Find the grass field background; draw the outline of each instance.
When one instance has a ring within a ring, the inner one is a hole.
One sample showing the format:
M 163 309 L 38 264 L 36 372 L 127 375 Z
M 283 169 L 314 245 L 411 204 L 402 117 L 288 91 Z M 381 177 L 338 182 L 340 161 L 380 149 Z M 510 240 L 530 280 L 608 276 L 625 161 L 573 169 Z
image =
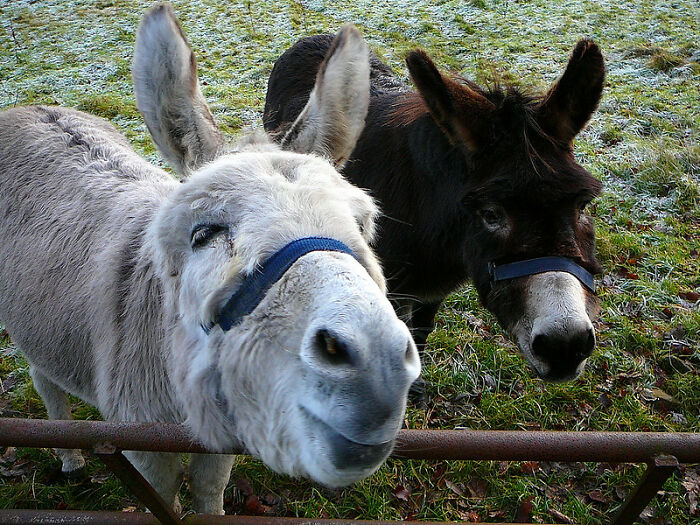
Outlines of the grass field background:
M 605 184 L 604 193 L 591 208 L 597 223 L 598 253 L 606 272 L 598 283 L 604 311 L 598 326 L 599 345 L 583 377 L 569 384 L 551 385 L 537 380 L 469 286 L 449 298 L 441 311 L 423 373 L 430 382 L 428 409 L 409 408 L 406 421 L 410 428 L 433 428 L 660 431 L 700 431 L 700 183 L 700 65 L 700 9 L 696 0 L 652 1 L 373 1 L 232 2 L 199 0 L 172 2 L 199 61 L 203 90 L 221 127 L 233 137 L 248 127 L 259 127 L 267 79 L 275 59 L 298 38 L 318 32 L 335 32 L 345 21 L 357 24 L 374 51 L 405 77 L 404 54 L 417 46 L 426 49 L 441 67 L 482 83 L 508 81 L 530 91 L 544 90 L 560 74 L 577 39 L 592 36 L 603 49 L 609 71 L 601 107 L 575 145 L 579 161 Z M 340 492 L 272 474 L 254 458 L 239 458 L 225 495 L 227 512 L 337 518 L 508 521 L 519 515 L 534 522 L 574 520 L 586 524 L 601 523 L 614 512 L 643 471 L 633 465 L 537 463 L 389 461 L 374 477 Z M 75 107 L 109 119 L 125 133 L 139 153 L 162 165 L 133 102 L 130 66 L 137 20 L 150 3 L 124 0 L 57 1 L 11 0 L 0 3 L 0 108 L 39 103 Z M 61 478 L 59 461 L 50 450 L 0 450 L 0 508 L 129 509 L 137 503 L 99 462 L 90 461 L 88 478 L 74 483 Z M 47 417 L 29 379 L 28 366 L 0 326 L 0 413 L 6 417 Z M 699 470 L 691 465 L 669 480 L 643 519 L 655 524 L 700 522 L 697 499 L 700 489 Z M 75 400 L 75 417 L 97 420 L 99 413 Z

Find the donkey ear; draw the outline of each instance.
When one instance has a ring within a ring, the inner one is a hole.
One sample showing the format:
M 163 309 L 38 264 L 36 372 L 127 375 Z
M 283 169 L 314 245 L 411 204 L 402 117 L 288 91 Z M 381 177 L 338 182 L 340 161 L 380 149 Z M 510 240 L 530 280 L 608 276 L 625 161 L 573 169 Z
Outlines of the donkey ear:
M 352 24 L 346 24 L 337 35 L 319 68 L 315 84 L 306 105 L 281 142 L 283 148 L 303 153 L 315 153 L 332 159 L 338 168 L 342 167 L 354 148 L 365 123 L 369 102 L 369 50 L 360 33 Z
M 453 144 L 462 143 L 472 150 L 478 150 L 487 139 L 487 129 L 488 115 L 494 108 L 493 104 L 482 94 L 477 86 L 468 82 L 459 83 L 452 79 L 441 74 L 427 54 L 421 50 L 414 50 L 407 55 L 406 62 L 412 79 L 428 109 L 432 117 L 441 128 Z
M 538 120 L 542 128 L 553 137 L 565 143 L 570 143 L 586 124 L 596 109 L 601 97 L 605 75 L 604 59 L 599 48 L 592 40 L 582 39 L 577 44 L 572 53 L 565 71 L 549 90 L 542 101 L 538 110 Z
M 170 5 L 164 2 L 152 8 L 144 15 L 137 33 L 132 71 L 137 106 L 144 118 L 150 133 L 160 152 L 177 172 L 185 177 L 202 165 L 216 157 L 222 145 L 222 136 L 201 93 L 198 82 L 196 61 L 183 32 Z

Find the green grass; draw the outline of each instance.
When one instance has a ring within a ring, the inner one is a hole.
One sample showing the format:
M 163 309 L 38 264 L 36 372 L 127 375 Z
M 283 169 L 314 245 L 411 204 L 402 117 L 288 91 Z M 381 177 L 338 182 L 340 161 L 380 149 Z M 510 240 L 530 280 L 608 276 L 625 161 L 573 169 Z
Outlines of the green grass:
M 426 410 L 410 408 L 405 419 L 410 428 L 537 429 L 656 431 L 700 431 L 700 311 L 693 294 L 700 291 L 700 94 L 697 5 L 693 0 L 572 2 L 463 0 L 359 3 L 200 0 L 173 2 L 198 59 L 204 92 L 223 131 L 235 136 L 247 127 L 260 125 L 266 82 L 275 59 L 298 38 L 312 33 L 336 31 L 346 21 L 356 22 L 374 50 L 404 77 L 403 55 L 415 46 L 427 49 L 438 65 L 480 82 L 511 82 L 530 90 L 545 90 L 561 71 L 578 37 L 591 36 L 602 46 L 609 70 L 603 101 L 588 129 L 577 139 L 576 154 L 582 164 L 603 181 L 606 190 L 591 208 L 597 222 L 598 252 L 606 271 L 599 288 L 604 310 L 598 326 L 599 347 L 583 377 L 569 384 L 548 385 L 535 378 L 491 315 L 480 307 L 475 293 L 469 286 L 449 298 L 441 311 L 424 369 L 432 400 Z M 228 512 L 266 511 L 279 515 L 339 518 L 510 521 L 525 497 L 532 497 L 534 521 L 553 522 L 552 508 L 584 524 L 604 523 L 641 476 L 642 466 L 542 463 L 390 461 L 373 477 L 345 490 L 332 491 L 272 474 L 255 458 L 239 458 L 225 495 Z M 0 107 L 37 103 L 60 104 L 89 111 L 113 121 L 145 157 L 162 165 L 134 106 L 129 70 L 135 31 L 140 15 L 150 2 L 69 0 L 46 2 L 14 1 L 0 4 Z M 0 508 L 120 509 L 136 505 L 131 495 L 96 461 L 90 459 L 88 479 L 69 483 L 59 475 L 60 464 L 51 450 L 25 450 L 1 468 L 19 464 L 16 475 L 0 475 Z M 45 412 L 28 376 L 28 367 L 5 334 L 0 337 L 0 411 L 10 417 L 45 417 Z M 694 471 L 690 468 L 666 482 L 663 492 L 648 509 L 646 523 L 688 524 L 689 502 L 682 480 Z M 676 398 L 671 411 L 649 401 L 648 391 L 656 386 Z M 74 399 L 75 416 L 95 420 L 98 412 Z M 250 503 L 254 493 L 263 507 Z

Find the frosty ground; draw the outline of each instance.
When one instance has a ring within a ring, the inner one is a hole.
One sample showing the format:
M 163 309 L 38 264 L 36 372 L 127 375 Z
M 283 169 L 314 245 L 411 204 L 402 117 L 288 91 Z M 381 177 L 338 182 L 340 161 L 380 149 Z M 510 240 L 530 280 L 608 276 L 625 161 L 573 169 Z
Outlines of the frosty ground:
M 315 33 L 336 31 L 345 21 L 357 24 L 374 50 L 405 78 L 404 54 L 417 46 L 426 49 L 440 67 L 482 83 L 513 83 L 530 92 L 545 89 L 561 71 L 575 42 L 584 35 L 594 38 L 604 51 L 609 71 L 601 108 L 575 145 L 579 161 L 605 184 L 605 192 L 592 206 L 597 225 L 598 253 L 606 271 L 599 284 L 603 305 L 598 348 L 584 377 L 570 384 L 550 385 L 537 380 L 469 286 L 449 298 L 439 314 L 439 327 L 429 340 L 432 350 L 424 368 L 431 400 L 426 410 L 409 408 L 406 424 L 411 428 L 428 428 L 700 431 L 700 256 L 700 144 L 699 20 L 696 2 L 604 1 L 362 1 L 349 4 L 319 0 L 298 2 L 229 2 L 200 0 L 172 2 L 198 58 L 203 89 L 222 128 L 234 136 L 246 127 L 259 127 L 267 79 L 275 59 L 298 38 Z M 226 493 L 228 512 L 339 518 L 509 521 L 519 515 L 533 521 L 563 521 L 562 516 L 593 525 L 611 515 L 642 473 L 641 467 L 627 465 L 538 463 L 390 461 L 377 475 L 351 488 L 337 492 L 274 475 L 252 458 L 239 458 Z M 40 103 L 75 107 L 105 117 L 117 125 L 143 155 L 164 167 L 135 108 L 129 71 L 136 26 L 149 1 L 11 1 L 0 4 L 0 107 Z M 61 478 L 59 462 L 50 450 L 7 450 L 0 458 L 0 508 L 124 509 L 136 505 L 134 498 L 97 462 L 90 462 L 88 479 L 72 483 Z M 29 380 L 27 365 L 3 330 L 0 334 L 0 408 L 3 417 L 45 417 L 45 411 Z M 662 493 L 644 515 L 647 522 L 683 524 L 700 517 L 695 504 L 700 485 L 697 469 L 689 467 L 667 482 Z M 75 400 L 75 417 L 99 419 L 95 410 Z

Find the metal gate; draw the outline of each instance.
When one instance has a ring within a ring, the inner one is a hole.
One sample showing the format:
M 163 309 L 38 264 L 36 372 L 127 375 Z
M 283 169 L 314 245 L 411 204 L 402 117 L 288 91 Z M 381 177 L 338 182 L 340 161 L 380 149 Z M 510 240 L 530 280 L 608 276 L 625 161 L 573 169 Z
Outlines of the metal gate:
M 399 434 L 393 458 L 440 460 L 477 460 L 646 463 L 647 468 L 644 476 L 609 523 L 613 525 L 632 524 L 680 463 L 700 463 L 700 434 L 689 433 L 502 431 L 403 430 Z M 136 525 L 163 523 L 261 525 L 337 524 L 358 523 L 358 520 L 311 520 L 298 518 L 192 515 L 180 519 L 122 454 L 122 450 L 156 451 L 182 453 L 209 453 L 194 441 L 184 426 L 174 424 L 39 420 L 0 418 L 0 446 L 14 446 L 44 448 L 78 448 L 93 451 L 153 514 L 97 511 L 64 511 L 0 510 L 0 524 L 40 523 L 49 524 L 72 523 L 109 525 L 114 524 Z M 362 521 L 363 524 L 387 524 L 396 522 Z M 221 453 L 246 454 L 240 450 L 229 450 Z M 415 522 L 426 525 L 430 522 Z

